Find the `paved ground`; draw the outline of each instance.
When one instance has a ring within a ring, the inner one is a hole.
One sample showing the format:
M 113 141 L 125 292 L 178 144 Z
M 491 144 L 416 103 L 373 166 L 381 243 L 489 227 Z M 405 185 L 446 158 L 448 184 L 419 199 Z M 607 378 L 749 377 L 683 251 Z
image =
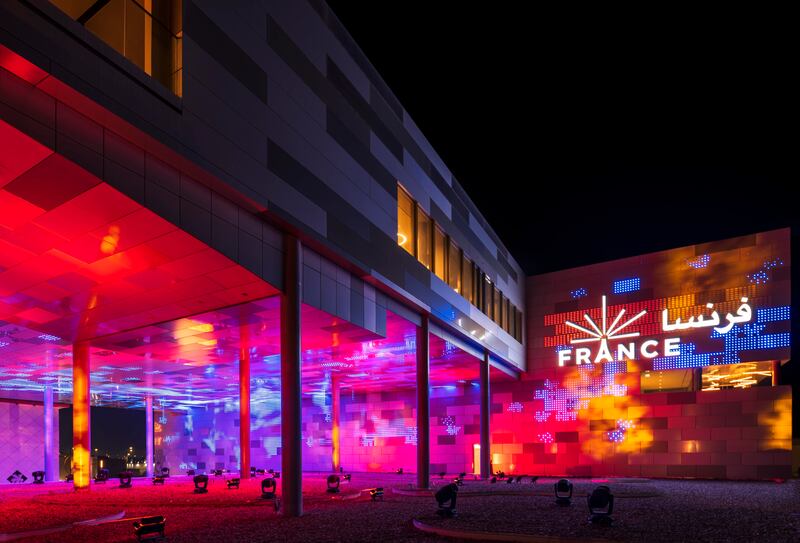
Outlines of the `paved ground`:
M 270 505 L 260 499 L 260 480 L 246 481 L 239 490 L 227 490 L 223 480 L 212 477 L 208 495 L 194 495 L 192 482 L 184 476 L 173 477 L 165 487 L 154 487 L 149 480 L 135 479 L 133 489 L 119 489 L 116 480 L 75 495 L 68 484 L 0 486 L 0 542 L 6 534 L 63 526 L 78 521 L 124 513 L 124 518 L 158 514 L 166 515 L 168 541 L 444 541 L 441 537 L 422 534 L 412 526 L 412 518 L 436 527 L 582 539 L 586 538 L 616 541 L 800 541 L 800 482 L 772 483 L 613 479 L 609 481 L 575 480 L 575 495 L 571 507 L 555 506 L 552 496 L 552 478 L 518 483 L 467 481 L 459 495 L 458 516 L 452 520 L 436 517 L 433 497 L 391 493 L 390 488 L 408 489 L 413 481 L 413 475 L 375 474 L 354 474 L 352 482 L 342 484 L 342 493 L 334 496 L 325 493 L 325 474 L 308 474 L 304 481 L 306 515 L 299 519 L 287 519 L 275 514 Z M 24 538 L 20 541 L 133 541 L 131 519 L 97 526 L 79 526 L 55 533 Z M 587 521 L 586 493 L 599 484 L 608 484 L 616 497 L 613 526 L 607 527 L 591 526 Z M 381 485 L 388 489 L 384 502 L 371 502 L 367 493 L 357 497 L 359 490 Z

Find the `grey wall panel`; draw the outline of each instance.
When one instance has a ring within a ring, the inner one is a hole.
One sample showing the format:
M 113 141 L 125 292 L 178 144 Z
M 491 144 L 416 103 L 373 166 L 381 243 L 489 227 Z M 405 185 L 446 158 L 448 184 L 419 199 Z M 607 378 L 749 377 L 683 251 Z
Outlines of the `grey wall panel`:
M 465 317 L 489 330 L 493 324 L 449 288 L 436 289 L 437 279 L 397 245 L 396 182 L 400 182 L 515 304 L 522 307 L 522 271 L 375 69 L 325 3 L 317 0 L 245 2 L 227 6 L 211 0 L 184 0 L 183 99 L 173 96 L 116 52 L 44 0 L 0 4 L 0 38 L 69 85 L 202 168 L 276 218 L 288 222 L 373 278 L 382 279 L 411 305 L 436 306 L 442 319 L 451 325 Z M 30 93 L 0 70 L 0 116 L 92 171 L 105 176 L 112 184 L 174 222 L 272 282 L 281 283 L 279 260 L 282 250 L 281 233 L 204 185 L 187 185 L 175 169 L 112 134 L 104 134 L 97 123 L 66 107 L 57 109 L 55 100 L 41 92 Z M 373 306 L 360 280 L 333 296 L 323 293 L 322 281 L 342 283 L 321 271 L 319 305 L 376 329 L 385 328 L 386 300 L 377 295 Z M 503 356 L 512 356 L 519 346 L 498 332 L 506 344 Z M 53 125 L 63 126 L 57 137 Z

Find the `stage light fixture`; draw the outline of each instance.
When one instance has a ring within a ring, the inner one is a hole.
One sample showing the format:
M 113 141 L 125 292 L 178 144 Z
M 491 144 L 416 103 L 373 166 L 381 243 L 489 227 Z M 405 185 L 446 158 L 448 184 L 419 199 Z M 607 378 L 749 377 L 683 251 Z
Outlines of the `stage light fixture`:
M 556 504 L 563 506 L 570 506 L 573 490 L 573 485 L 568 479 L 561 479 L 554 484 Z

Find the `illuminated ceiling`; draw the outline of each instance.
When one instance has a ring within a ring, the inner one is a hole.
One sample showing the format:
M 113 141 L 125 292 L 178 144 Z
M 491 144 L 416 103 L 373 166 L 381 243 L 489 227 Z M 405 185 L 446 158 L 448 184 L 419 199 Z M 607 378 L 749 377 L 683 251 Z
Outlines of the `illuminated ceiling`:
M 242 344 L 250 351 L 254 402 L 279 395 L 279 291 L 240 266 L 64 158 L 0 120 L 0 398 L 39 400 L 42 387 L 52 384 L 61 402 L 71 400 L 71 348 L 75 340 L 91 339 L 92 392 L 94 405 L 141 406 L 144 394 L 151 394 L 165 407 L 177 408 L 238 400 L 238 361 Z M 415 386 L 415 325 L 389 313 L 385 338 L 305 305 L 303 309 L 303 390 L 307 395 L 329 389 L 332 374 L 340 374 L 342 386 L 361 389 Z M 431 343 L 431 384 L 438 387 L 478 378 L 478 360 L 433 335 Z

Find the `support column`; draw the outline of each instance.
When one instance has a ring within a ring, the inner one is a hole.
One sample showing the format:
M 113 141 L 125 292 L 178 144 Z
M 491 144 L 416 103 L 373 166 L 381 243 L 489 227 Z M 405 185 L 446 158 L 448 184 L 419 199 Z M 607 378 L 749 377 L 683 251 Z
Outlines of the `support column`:
M 154 477 L 154 430 L 153 407 L 153 399 L 152 395 L 148 394 L 145 397 L 145 417 L 146 457 L 145 461 L 146 465 L 146 477 Z
M 429 337 L 429 315 L 422 315 L 421 325 L 417 328 L 416 341 L 416 368 L 417 390 L 417 488 L 429 488 L 430 480 L 430 455 L 429 436 L 430 432 L 429 407 L 429 356 L 430 352 Z
M 239 440 L 240 452 L 240 478 L 245 479 L 250 479 L 251 455 L 250 438 L 250 352 L 248 326 L 246 322 L 242 322 L 240 326 L 240 345 L 239 368 L 239 418 L 240 436 Z
M 73 457 L 72 464 L 75 490 L 88 489 L 90 485 L 91 475 L 91 448 L 90 425 L 90 367 L 89 346 L 88 342 L 78 342 L 73 345 Z
M 341 466 L 340 458 L 341 454 L 340 417 L 340 376 L 336 373 L 331 373 L 331 399 L 332 421 L 332 431 L 331 435 L 332 443 L 332 468 L 334 473 L 339 473 Z
M 482 479 L 486 479 L 492 476 L 490 441 L 490 425 L 491 403 L 490 380 L 490 371 L 489 352 L 484 350 L 484 356 L 480 363 L 480 475 Z
M 283 269 L 284 289 L 281 295 L 280 327 L 281 331 L 281 418 L 282 454 L 281 458 L 282 472 L 282 510 L 286 517 L 302 516 L 302 447 L 301 424 L 302 420 L 301 385 L 301 304 L 302 282 L 302 256 L 300 240 L 287 234 L 284 239 L 284 256 Z
M 781 364 L 779 360 L 772 360 L 772 386 L 778 386 L 780 383 L 780 376 Z
M 59 473 L 58 452 L 56 444 L 56 436 L 57 428 L 54 424 L 54 399 L 52 386 L 45 386 L 43 402 L 44 408 L 44 461 L 45 481 L 52 482 L 59 480 Z

